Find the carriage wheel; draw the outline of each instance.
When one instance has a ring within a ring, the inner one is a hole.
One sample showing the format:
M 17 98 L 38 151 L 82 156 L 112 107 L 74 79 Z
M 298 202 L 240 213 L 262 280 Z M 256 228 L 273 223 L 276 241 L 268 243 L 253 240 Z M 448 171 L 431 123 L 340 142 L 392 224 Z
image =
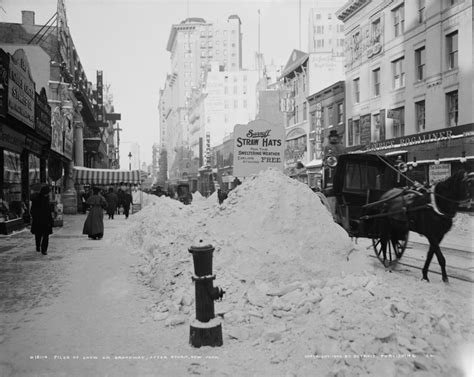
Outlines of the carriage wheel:
M 384 241 L 380 238 L 372 238 L 372 245 L 376 256 L 385 267 L 390 267 L 395 265 L 403 255 L 407 245 L 408 241 L 408 232 L 406 232 L 401 239 L 393 240 L 386 240 Z M 386 253 L 386 258 L 384 261 L 384 256 L 383 251 L 385 247 Z

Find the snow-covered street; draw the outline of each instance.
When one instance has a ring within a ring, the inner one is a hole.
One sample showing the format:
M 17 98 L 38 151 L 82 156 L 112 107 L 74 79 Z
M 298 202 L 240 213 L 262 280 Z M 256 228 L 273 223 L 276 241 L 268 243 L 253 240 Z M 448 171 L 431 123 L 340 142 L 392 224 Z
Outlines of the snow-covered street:
M 430 273 L 431 283 L 421 282 L 421 271 L 400 267 L 391 272 L 386 271 L 362 242 L 353 243 L 331 217 L 309 187 L 271 170 L 243 182 L 220 207 L 215 196 L 205 199 L 196 195 L 192 205 L 186 206 L 169 198 L 146 196 L 144 209 L 126 220 L 121 216 L 105 221 L 105 235 L 102 241 L 92 241 L 81 235 L 84 215 L 66 216 L 64 228 L 55 229 L 48 257 L 35 253 L 32 235 L 28 231 L 0 239 L 2 243 L 0 371 L 3 376 L 302 376 L 472 376 L 473 343 L 473 283 L 453 279 L 446 285 L 437 274 Z M 192 256 L 187 249 L 201 240 L 214 245 L 215 284 L 226 291 L 223 300 L 216 302 L 216 313 L 223 318 L 224 346 L 195 348 L 189 346 L 189 325 L 195 314 Z M 464 238 L 470 229 L 456 224 L 452 233 Z M 431 269 L 440 270 L 434 260 Z M 448 272 L 451 261 L 447 255 Z

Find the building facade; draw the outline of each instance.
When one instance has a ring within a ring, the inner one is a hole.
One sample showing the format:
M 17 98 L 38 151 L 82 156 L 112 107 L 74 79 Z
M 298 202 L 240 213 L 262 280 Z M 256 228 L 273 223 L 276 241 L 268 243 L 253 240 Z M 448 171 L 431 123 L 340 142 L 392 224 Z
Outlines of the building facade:
M 472 136 L 474 113 L 472 104 L 473 92 L 473 27 L 472 2 L 459 0 L 391 1 L 359 1 L 349 1 L 338 12 L 338 18 L 344 22 L 346 45 L 346 116 L 347 122 L 346 141 L 351 150 L 361 150 L 384 154 L 398 154 L 407 160 L 420 180 L 432 182 L 448 176 L 463 163 L 470 163 L 474 157 Z
M 308 24 L 308 52 L 330 53 L 334 56 L 344 56 L 344 23 L 336 17 L 336 11 L 344 4 L 345 0 L 338 0 L 323 5 L 316 8 L 310 9 Z

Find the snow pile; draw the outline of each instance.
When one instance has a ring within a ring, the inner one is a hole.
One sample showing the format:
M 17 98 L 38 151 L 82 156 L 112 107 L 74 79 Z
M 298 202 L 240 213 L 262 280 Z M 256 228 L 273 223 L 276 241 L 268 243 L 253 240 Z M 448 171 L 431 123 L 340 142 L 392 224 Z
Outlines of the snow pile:
M 207 199 L 203 196 L 201 194 L 199 191 L 195 191 L 197 192 L 192 193 L 193 201 L 202 201 Z
M 236 365 L 251 367 L 263 363 L 281 366 L 281 374 L 335 376 L 462 376 L 461 372 L 453 363 L 453 350 L 473 339 L 472 307 L 455 288 L 437 281 L 435 275 L 431 284 L 421 283 L 418 275 L 410 275 L 405 272 L 386 273 L 378 262 L 366 257 L 372 250 L 354 249 L 345 232 L 336 224 L 317 196 L 307 186 L 273 170 L 268 170 L 246 181 L 231 192 L 225 203 L 219 205 L 215 194 L 205 200 L 197 200 L 187 206 L 163 196 L 134 216 L 133 221 L 124 238 L 143 251 L 145 262 L 139 269 L 145 281 L 156 290 L 157 302 L 150 307 L 151 317 L 170 326 L 188 323 L 194 314 L 194 289 L 191 282 L 193 263 L 188 248 L 202 241 L 215 247 L 213 272 L 218 276 L 215 283 L 226 291 L 223 302 L 216 302 L 216 313 L 223 316 L 227 350 L 238 359 L 244 348 L 266 353 L 268 357 L 253 364 L 243 357 Z M 236 375 L 236 370 L 228 369 L 227 375 Z
M 142 200 L 142 206 L 144 207 L 156 204 L 158 202 L 158 198 L 156 195 L 150 194 L 143 192 L 142 195 L 143 195 Z
M 473 230 L 474 220 L 473 222 L 474 216 L 467 213 L 457 213 L 453 221 L 453 225 L 448 235 L 459 236 L 463 237 L 470 236 Z

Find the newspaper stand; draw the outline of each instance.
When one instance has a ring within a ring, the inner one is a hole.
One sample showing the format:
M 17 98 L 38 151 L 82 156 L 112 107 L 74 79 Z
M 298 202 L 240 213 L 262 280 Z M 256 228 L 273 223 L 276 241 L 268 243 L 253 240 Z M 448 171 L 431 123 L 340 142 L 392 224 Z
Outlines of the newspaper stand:
M 222 327 L 220 319 L 215 318 L 214 300 L 221 299 L 224 293 L 221 288 L 212 286 L 216 276 L 212 274 L 212 260 L 214 248 L 212 245 L 202 245 L 202 239 L 199 246 L 191 246 L 188 250 L 193 255 L 194 269 L 194 275 L 192 279 L 195 285 L 196 319 L 191 322 L 190 329 L 190 344 L 195 347 L 208 346 L 223 346 Z

